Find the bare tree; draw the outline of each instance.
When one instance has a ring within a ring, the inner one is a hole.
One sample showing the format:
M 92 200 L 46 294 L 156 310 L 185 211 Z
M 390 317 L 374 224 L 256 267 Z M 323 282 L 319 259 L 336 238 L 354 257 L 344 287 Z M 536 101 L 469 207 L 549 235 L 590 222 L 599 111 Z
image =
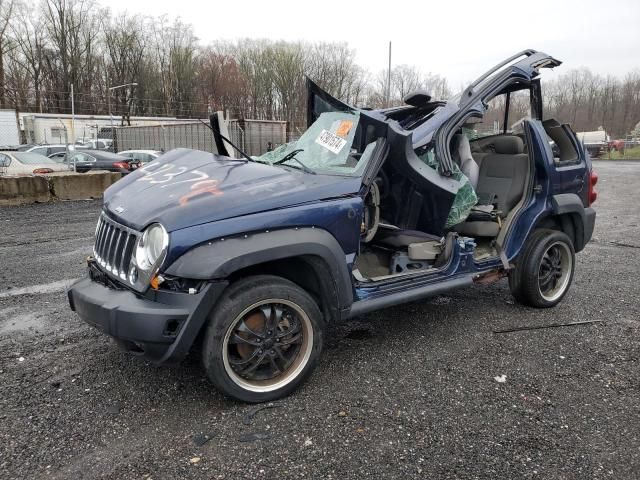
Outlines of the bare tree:
M 80 94 L 90 94 L 97 65 L 95 40 L 99 33 L 99 26 L 97 6 L 92 0 L 45 0 L 42 5 L 42 15 L 45 23 L 49 41 L 56 54 L 45 57 L 51 89 L 55 91 L 58 107 L 61 111 L 70 111 L 70 85 L 74 84 L 76 91 Z M 88 106 L 81 105 L 80 110 L 90 110 Z
M 42 113 L 42 87 L 45 65 L 45 30 L 42 17 L 37 14 L 31 5 L 24 3 L 16 4 L 15 19 L 11 26 L 11 34 L 16 47 L 13 59 L 17 67 L 21 67 L 27 76 L 27 81 L 22 83 L 25 88 L 33 87 L 35 109 Z M 24 105 L 28 107 L 28 96 Z
M 0 0 L 0 106 L 4 108 L 6 104 L 5 73 L 5 57 L 11 48 L 11 40 L 8 35 L 9 26 L 13 16 L 14 8 L 14 0 Z
M 104 47 L 106 54 L 103 63 L 105 68 L 107 83 L 113 85 L 120 85 L 137 82 L 143 63 L 143 59 L 145 52 L 146 40 L 143 35 L 144 27 L 143 19 L 136 17 L 131 17 L 126 14 L 122 14 L 114 18 L 104 17 L 101 24 L 104 37 Z M 130 125 L 130 115 L 134 97 L 130 93 L 130 89 L 119 89 L 113 91 L 113 97 L 114 113 L 119 113 Z
M 306 74 L 334 96 L 353 106 L 386 107 L 387 71 L 372 75 L 357 64 L 355 51 L 345 43 L 321 42 L 309 43 L 246 39 L 235 41 L 219 41 L 205 47 L 200 45 L 190 25 L 167 17 L 113 15 L 93 0 L 41 0 L 37 9 L 26 0 L 0 0 L 0 105 L 51 112 L 68 112 L 70 108 L 70 86 L 74 86 L 77 113 L 106 113 L 110 97 L 114 112 L 128 118 L 131 114 L 193 116 L 205 116 L 208 110 L 226 109 L 232 116 L 287 120 L 293 132 L 302 129 L 306 122 L 304 80 Z M 543 83 L 544 114 L 569 123 L 578 131 L 604 128 L 613 136 L 625 136 L 640 120 L 640 71 L 632 71 L 623 78 L 598 75 L 585 68 L 569 71 L 554 81 Z M 401 105 L 405 96 L 415 89 L 425 89 L 437 100 L 451 97 L 448 81 L 440 75 L 422 72 L 413 65 L 396 65 L 391 72 L 390 105 Z M 514 121 L 528 114 L 529 104 L 526 96 L 513 95 L 510 104 L 510 119 Z M 109 86 L 138 83 L 134 90 L 117 90 L 109 97 Z M 486 115 L 503 122 L 498 106 Z

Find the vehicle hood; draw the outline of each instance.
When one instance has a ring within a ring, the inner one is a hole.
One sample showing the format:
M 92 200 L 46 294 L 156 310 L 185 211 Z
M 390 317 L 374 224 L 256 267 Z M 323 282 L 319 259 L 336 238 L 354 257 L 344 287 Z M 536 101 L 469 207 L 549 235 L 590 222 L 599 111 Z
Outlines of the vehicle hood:
M 308 174 L 297 170 L 234 159 L 206 152 L 186 149 L 176 149 L 123 178 L 107 189 L 104 196 L 105 209 L 117 220 L 137 230 L 141 230 L 151 223 L 160 222 L 169 232 L 196 225 L 320 200 L 356 194 L 361 186 L 361 178 Z

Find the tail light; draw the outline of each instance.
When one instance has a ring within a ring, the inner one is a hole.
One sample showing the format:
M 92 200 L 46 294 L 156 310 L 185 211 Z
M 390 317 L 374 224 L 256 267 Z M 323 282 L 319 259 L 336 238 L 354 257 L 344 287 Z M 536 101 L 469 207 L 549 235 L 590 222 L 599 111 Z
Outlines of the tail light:
M 37 168 L 33 170 L 33 174 L 42 174 L 53 173 L 53 170 L 49 168 Z
M 129 168 L 129 164 L 126 162 L 122 161 L 120 162 L 114 162 L 112 165 L 113 167 L 123 169 L 127 169 Z
M 598 181 L 598 177 L 597 173 L 592 169 L 590 173 L 589 180 L 588 197 L 589 205 L 593 204 L 597 198 L 597 192 L 595 186 Z

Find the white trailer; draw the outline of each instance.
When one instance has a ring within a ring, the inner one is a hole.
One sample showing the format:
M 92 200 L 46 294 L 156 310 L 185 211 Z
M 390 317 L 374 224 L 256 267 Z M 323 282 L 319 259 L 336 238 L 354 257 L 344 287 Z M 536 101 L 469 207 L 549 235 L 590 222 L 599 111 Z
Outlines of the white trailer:
M 18 126 L 18 122 L 16 117 L 16 113 L 14 110 L 2 109 L 0 112 L 0 146 L 14 146 L 20 144 L 20 136 Z
M 101 129 L 120 126 L 121 122 L 119 117 L 112 118 L 107 115 L 77 115 L 73 117 L 68 114 L 19 113 L 24 128 L 26 142 L 39 144 L 46 143 L 74 143 L 78 140 L 84 141 L 96 139 Z M 173 117 L 131 117 L 131 125 L 142 126 L 159 125 L 169 123 L 193 122 L 193 119 L 184 120 Z

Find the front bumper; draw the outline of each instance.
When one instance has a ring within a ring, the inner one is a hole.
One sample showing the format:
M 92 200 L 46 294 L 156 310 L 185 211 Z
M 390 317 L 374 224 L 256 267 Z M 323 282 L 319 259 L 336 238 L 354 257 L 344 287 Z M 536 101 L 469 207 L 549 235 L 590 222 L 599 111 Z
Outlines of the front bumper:
M 227 282 L 209 283 L 196 294 L 156 291 L 152 290 L 142 297 L 127 289 L 113 289 L 99 283 L 86 276 L 73 284 L 67 291 L 70 307 L 86 322 L 114 338 L 127 350 L 143 355 L 157 364 L 172 363 L 179 361 L 187 354 L 203 325 L 214 304 L 226 286 Z

